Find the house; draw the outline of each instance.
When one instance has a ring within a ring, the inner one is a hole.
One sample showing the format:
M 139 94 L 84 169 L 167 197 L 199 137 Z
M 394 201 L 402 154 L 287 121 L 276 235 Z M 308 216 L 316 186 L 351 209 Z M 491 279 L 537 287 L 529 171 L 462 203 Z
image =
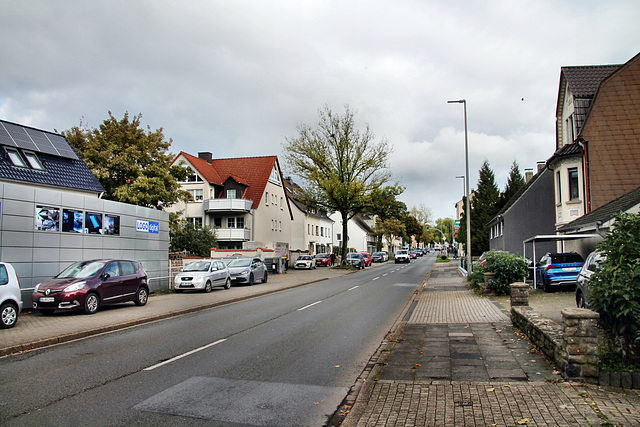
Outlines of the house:
M 376 240 L 375 236 L 371 234 L 371 229 L 364 218 L 360 215 L 357 215 L 349 219 L 347 224 L 348 240 L 347 247 L 358 252 L 376 252 Z M 336 244 L 340 247 L 342 247 L 343 241 L 342 230 L 343 224 L 341 215 L 339 212 L 335 212 L 329 216 L 335 222 L 336 236 Z
M 178 214 L 197 225 L 215 228 L 220 249 L 234 249 L 253 248 L 259 246 L 273 249 L 291 241 L 293 213 L 283 182 L 281 170 L 277 156 L 214 159 L 211 152 L 200 152 L 197 157 L 181 151 L 171 164 L 189 168 L 191 172 L 187 180 L 179 185 L 193 196 L 193 202 L 179 202 L 166 209 Z
M 562 67 L 557 108 L 557 138 L 556 151 L 546 164 L 555 172 L 554 187 L 556 210 L 556 229 L 561 230 L 565 225 L 631 191 L 640 185 L 640 99 L 640 53 L 623 65 Z
M 523 241 L 534 235 L 549 234 L 555 234 L 555 214 L 553 194 L 554 178 L 553 171 L 543 164 L 538 164 L 538 172 L 529 178 L 526 183 L 507 203 L 488 224 L 490 231 L 490 249 L 506 251 L 515 254 L 524 255 Z M 537 244 L 537 250 L 542 253 L 555 251 L 555 242 L 545 242 Z
M 36 284 L 57 274 L 72 263 L 85 259 L 108 258 L 127 258 L 140 260 L 148 275 L 151 290 L 168 287 L 168 272 L 169 220 L 167 212 L 101 199 L 105 190 L 63 135 L 6 121 L 0 119 L 0 260 L 13 264 L 21 283 L 22 297 L 25 307 L 31 307 L 31 294 Z
M 291 225 L 291 234 L 290 245 L 291 251 L 302 252 L 307 252 L 311 254 L 326 253 L 332 252 L 335 243 L 334 236 L 334 222 L 325 212 L 308 209 L 301 202 L 298 196 L 300 189 L 298 185 L 294 183 L 290 177 L 285 177 L 284 182 L 287 195 L 290 201 L 294 219 Z

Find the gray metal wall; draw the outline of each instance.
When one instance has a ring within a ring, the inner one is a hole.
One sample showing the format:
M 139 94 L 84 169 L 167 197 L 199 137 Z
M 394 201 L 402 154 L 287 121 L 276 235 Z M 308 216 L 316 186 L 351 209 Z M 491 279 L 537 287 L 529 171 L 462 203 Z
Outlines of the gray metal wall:
M 0 261 L 12 263 L 20 279 L 25 308 L 31 308 L 31 293 L 36 284 L 57 274 L 73 262 L 85 259 L 108 258 L 134 259 L 140 261 L 149 277 L 151 290 L 168 288 L 169 282 L 168 248 L 169 244 L 169 214 L 163 211 L 100 199 L 94 196 L 5 182 L 0 184 Z M 36 230 L 35 217 L 37 205 L 63 209 L 72 209 L 120 216 L 120 232 L 118 236 Z M 159 222 L 159 233 L 136 231 L 137 220 Z

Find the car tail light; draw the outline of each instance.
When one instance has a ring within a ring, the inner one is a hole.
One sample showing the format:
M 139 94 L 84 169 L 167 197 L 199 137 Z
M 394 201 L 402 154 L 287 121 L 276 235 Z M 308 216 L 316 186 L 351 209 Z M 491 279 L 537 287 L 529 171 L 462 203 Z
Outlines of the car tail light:
M 552 268 L 554 267 L 550 264 L 551 265 L 547 265 L 545 268 L 545 271 L 547 271 Z

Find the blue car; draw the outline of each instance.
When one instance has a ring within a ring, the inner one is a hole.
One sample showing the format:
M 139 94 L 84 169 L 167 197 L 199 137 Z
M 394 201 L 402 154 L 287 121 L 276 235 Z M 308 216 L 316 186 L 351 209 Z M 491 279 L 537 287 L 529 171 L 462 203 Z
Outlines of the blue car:
M 550 292 L 553 287 L 559 287 L 563 285 L 576 285 L 576 281 L 579 273 L 584 263 L 582 256 L 574 252 L 569 253 L 548 253 L 541 258 L 540 262 L 536 264 L 536 277 L 537 285 L 542 286 L 545 292 Z

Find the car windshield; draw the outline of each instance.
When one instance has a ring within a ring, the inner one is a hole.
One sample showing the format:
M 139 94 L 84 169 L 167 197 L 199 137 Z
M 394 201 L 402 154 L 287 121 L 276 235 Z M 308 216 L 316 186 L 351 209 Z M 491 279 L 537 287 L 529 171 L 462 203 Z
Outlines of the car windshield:
M 376 252 L 375 254 L 374 252 L 372 256 L 382 256 L 382 253 Z
M 302 256 L 298 259 L 301 260 L 312 260 L 314 259 L 310 256 Z
M 397 253 L 398 254 L 402 255 L 403 254 L 407 254 L 407 251 L 405 250 L 398 250 Z
M 326 258 L 329 255 L 325 254 L 318 254 L 314 257 L 318 259 Z
M 104 266 L 106 262 L 92 261 L 83 261 L 71 265 L 61 272 L 54 278 L 87 278 L 93 276 L 99 272 Z
M 204 272 L 208 271 L 211 263 L 208 261 L 199 261 L 197 262 L 193 262 L 184 267 L 183 271 L 186 272 Z
M 232 268 L 233 267 L 249 267 L 251 264 L 252 260 L 250 259 L 235 259 L 230 262 L 229 261 L 228 267 Z
M 347 256 L 347 258 L 359 258 L 360 256 L 360 254 L 354 253 L 349 253 Z

